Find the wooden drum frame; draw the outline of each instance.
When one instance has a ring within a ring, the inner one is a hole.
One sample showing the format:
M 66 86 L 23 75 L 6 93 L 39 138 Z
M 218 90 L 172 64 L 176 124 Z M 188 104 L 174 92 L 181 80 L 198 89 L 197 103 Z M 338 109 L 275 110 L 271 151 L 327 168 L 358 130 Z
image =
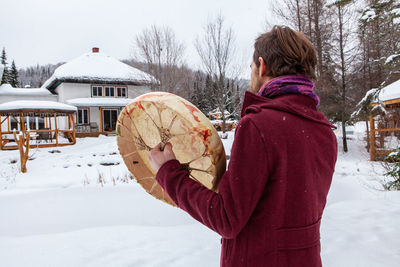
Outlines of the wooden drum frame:
M 127 167 L 139 184 L 149 193 L 158 199 L 174 206 L 176 205 L 155 179 L 156 171 L 151 168 L 148 159 L 149 151 L 160 143 L 164 146 L 167 142 L 171 142 L 173 151 L 183 168 L 189 172 L 189 176 L 209 189 L 218 192 L 218 187 L 220 180 L 226 169 L 226 159 L 223 144 L 216 130 L 208 119 L 201 111 L 188 101 L 171 93 L 159 92 L 152 92 L 136 98 L 121 111 L 117 124 L 117 142 L 120 153 Z

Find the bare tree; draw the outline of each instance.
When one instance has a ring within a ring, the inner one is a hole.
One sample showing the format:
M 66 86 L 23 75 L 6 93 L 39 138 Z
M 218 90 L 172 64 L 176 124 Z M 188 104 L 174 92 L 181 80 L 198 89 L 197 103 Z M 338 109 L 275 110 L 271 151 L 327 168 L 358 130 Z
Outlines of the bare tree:
M 332 53 L 333 48 L 332 41 L 335 31 L 333 27 L 333 10 L 327 8 L 325 4 L 328 0 L 283 0 L 280 2 L 271 3 L 272 9 L 275 15 L 274 20 L 278 19 L 282 20 L 282 23 L 296 29 L 305 34 L 314 45 L 316 49 L 317 57 L 315 89 L 321 100 L 321 104 L 318 109 L 323 112 L 330 118 L 336 120 L 341 107 L 337 104 L 338 100 L 335 94 L 337 83 L 335 77 L 336 73 Z M 266 31 L 270 30 L 273 21 L 267 21 L 266 26 Z
M 349 83 L 348 75 L 351 71 L 351 67 L 357 55 L 355 32 L 352 26 L 352 21 L 354 21 L 354 11 L 351 6 L 354 0 L 335 0 L 327 6 L 335 9 L 336 21 L 337 19 L 338 35 L 334 40 L 337 45 L 335 50 L 338 57 L 336 61 L 338 67 L 340 80 L 339 93 L 341 97 L 341 123 L 343 135 L 342 139 L 344 152 L 348 151 L 346 132 L 346 123 L 349 118 L 347 100 L 348 87 Z
M 233 100 L 232 98 L 231 87 L 227 84 L 228 78 L 236 80 L 234 77 L 238 77 L 237 69 L 234 69 L 234 54 L 236 49 L 234 43 L 235 39 L 232 27 L 225 25 L 225 21 L 222 15 L 220 14 L 214 19 L 208 21 L 204 28 L 204 34 L 201 39 L 198 37 L 195 42 L 195 46 L 200 58 L 205 71 L 211 78 L 213 82 L 212 95 L 213 105 L 217 107 L 222 114 L 223 126 L 223 133 L 226 129 L 225 124 L 226 118 L 224 113 Z
M 279 18 L 283 19 L 284 24 L 292 26 L 306 34 L 316 48 L 318 60 L 316 69 L 317 77 L 315 89 L 321 100 L 319 110 L 324 112 L 330 119 L 342 122 L 343 140 L 344 151 L 347 151 L 346 132 L 345 127 L 355 106 L 365 95 L 368 91 L 374 88 L 380 88 L 400 78 L 400 42 L 399 34 L 400 24 L 399 15 L 397 11 L 400 7 L 400 0 L 367 0 L 363 1 L 345 0 L 282 0 L 273 7 L 274 14 Z M 357 119 L 369 119 L 365 112 L 358 114 Z M 357 9 L 359 17 L 354 16 Z
M 136 49 L 134 57 L 138 60 L 143 61 L 147 64 L 147 72 L 151 74 L 156 79 L 153 84 L 153 90 L 157 89 L 158 90 L 170 92 L 175 92 L 180 85 L 183 79 L 180 69 L 184 64 L 183 56 L 185 48 L 183 44 L 176 39 L 175 34 L 171 28 L 165 26 L 161 27 L 153 25 L 148 28 L 144 29 L 141 33 L 137 35 L 135 39 Z
M 270 2 L 273 14 L 274 14 L 279 18 L 283 19 L 283 21 L 291 27 L 296 29 L 298 31 L 304 32 L 304 26 L 306 23 L 304 20 L 302 4 L 303 0 L 283 0 L 279 2 Z M 273 25 L 267 25 L 268 28 Z

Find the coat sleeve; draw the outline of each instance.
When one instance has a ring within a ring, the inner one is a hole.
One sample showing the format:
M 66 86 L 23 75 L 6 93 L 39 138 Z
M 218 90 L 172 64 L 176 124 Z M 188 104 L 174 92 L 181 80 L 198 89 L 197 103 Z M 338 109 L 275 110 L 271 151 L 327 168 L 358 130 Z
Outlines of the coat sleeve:
M 264 143 L 263 136 L 251 119 L 244 117 L 237 126 L 231 152 L 231 156 L 228 168 L 221 179 L 218 194 L 212 191 L 190 178 L 187 171 L 182 169 L 179 161 L 173 160 L 166 162 L 159 170 L 156 176 L 158 182 L 172 199 L 179 207 L 187 212 L 194 218 L 211 229 L 218 233 L 225 238 L 234 238 L 241 231 L 248 221 L 262 195 L 268 179 L 268 168 L 267 155 Z

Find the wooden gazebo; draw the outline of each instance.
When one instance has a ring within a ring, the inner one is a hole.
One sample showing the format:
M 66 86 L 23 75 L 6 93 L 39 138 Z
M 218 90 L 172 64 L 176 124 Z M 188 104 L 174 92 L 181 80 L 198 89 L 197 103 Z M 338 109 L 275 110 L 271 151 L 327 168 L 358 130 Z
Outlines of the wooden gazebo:
M 397 147 L 395 146 L 400 144 L 400 80 L 395 82 L 382 89 L 379 95 L 379 101 L 385 105 L 385 114 L 375 115 L 370 114 L 370 160 L 373 161 L 383 159 Z M 373 106 L 377 106 L 378 104 L 374 102 Z
M 218 108 L 208 113 L 208 117 L 211 122 L 213 125 L 217 130 L 218 131 L 222 131 L 223 127 L 222 113 Z M 231 113 L 230 113 L 226 110 L 224 111 L 225 121 L 225 129 L 226 131 L 230 131 L 236 128 L 238 122 L 235 120 L 233 120 L 229 117 L 231 117 Z
M 19 149 L 18 138 L 25 146 L 35 147 L 49 147 L 71 145 L 76 144 L 75 127 L 75 115 L 77 108 L 73 106 L 51 101 L 13 101 L 0 104 L 0 150 Z

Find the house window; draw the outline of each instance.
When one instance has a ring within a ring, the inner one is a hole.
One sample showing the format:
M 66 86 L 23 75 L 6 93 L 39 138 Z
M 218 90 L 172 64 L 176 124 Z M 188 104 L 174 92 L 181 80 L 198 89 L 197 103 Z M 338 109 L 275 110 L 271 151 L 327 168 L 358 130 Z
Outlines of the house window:
M 117 96 L 120 97 L 124 97 L 128 96 L 126 94 L 126 87 L 117 87 Z
M 15 128 L 15 130 L 20 130 L 20 126 L 19 122 L 15 119 L 13 118 L 15 117 L 10 117 L 10 128 L 12 132 Z M 19 116 L 18 118 L 17 116 L 18 120 L 20 120 Z
M 93 86 L 92 89 L 92 96 L 102 96 L 103 94 L 102 87 L 100 86 Z
M 77 124 L 88 124 L 89 122 L 89 115 L 87 107 L 86 109 L 78 109 L 77 116 Z
M 113 87 L 105 87 L 105 96 L 112 96 L 112 98 L 115 94 L 115 88 Z
M 45 123 L 44 118 L 37 117 L 35 118 L 36 130 L 44 129 L 45 127 Z

